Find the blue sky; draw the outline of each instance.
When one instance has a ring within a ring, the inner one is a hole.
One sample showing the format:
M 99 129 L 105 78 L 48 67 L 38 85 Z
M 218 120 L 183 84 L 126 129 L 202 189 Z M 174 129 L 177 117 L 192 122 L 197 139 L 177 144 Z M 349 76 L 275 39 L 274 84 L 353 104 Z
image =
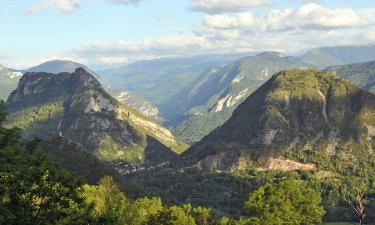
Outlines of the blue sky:
M 282 51 L 289 54 L 313 47 L 352 44 L 375 44 L 375 1 L 363 0 L 320 0 L 315 1 L 303 0 L 0 0 L 0 64 L 15 68 L 26 68 L 50 59 L 69 59 L 86 64 L 96 69 L 117 66 L 137 60 L 174 56 L 182 56 L 198 54 L 271 50 Z

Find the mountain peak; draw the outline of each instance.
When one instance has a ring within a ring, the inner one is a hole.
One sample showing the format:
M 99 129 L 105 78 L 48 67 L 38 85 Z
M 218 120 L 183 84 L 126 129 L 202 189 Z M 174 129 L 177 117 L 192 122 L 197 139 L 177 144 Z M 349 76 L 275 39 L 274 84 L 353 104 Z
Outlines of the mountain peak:
M 375 113 L 375 96 L 358 88 L 354 84 L 331 73 L 309 70 L 293 70 L 278 72 L 242 103 L 234 112 L 232 116 L 227 122 L 184 153 L 184 157 L 192 159 L 202 167 L 214 168 L 220 165 L 218 169 L 231 170 L 238 167 L 238 163 L 245 157 L 262 166 L 266 162 L 283 157 L 290 160 L 296 160 L 295 166 L 302 161 L 319 164 L 314 159 L 303 154 L 319 154 L 331 163 L 330 160 L 344 152 L 354 157 L 360 157 L 358 152 L 351 152 L 345 147 L 347 143 L 352 142 L 363 147 L 373 142 L 375 123 L 374 117 Z M 305 159 L 299 158 L 304 155 Z
M 104 160 L 123 160 L 130 163 L 160 160 L 168 161 L 177 155 L 170 150 L 181 151 L 185 146 L 177 142 L 171 132 L 162 126 L 121 103 L 107 93 L 95 77 L 83 68 L 78 68 L 72 73 L 61 73 L 57 75 L 49 73 L 28 73 L 21 79 L 17 88 L 10 96 L 7 103 L 9 112 L 8 124 L 18 126 L 24 129 L 26 137 L 38 136 L 43 139 L 47 140 L 58 135 L 83 145 L 88 151 Z
M 84 65 L 79 63 L 67 60 L 51 60 L 53 61 L 48 61 L 43 63 L 39 65 L 28 69 L 26 72 L 43 72 L 57 74 L 65 72 L 72 73 L 74 73 L 77 68 L 83 68 L 91 74 L 98 76 L 95 74 L 89 69 Z

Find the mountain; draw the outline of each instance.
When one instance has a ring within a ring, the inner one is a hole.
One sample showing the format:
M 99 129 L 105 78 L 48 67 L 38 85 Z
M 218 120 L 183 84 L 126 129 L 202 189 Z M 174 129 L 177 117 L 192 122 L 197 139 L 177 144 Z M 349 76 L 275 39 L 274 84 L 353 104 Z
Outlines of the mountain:
M 118 92 L 115 96 L 117 100 L 125 104 L 139 112 L 144 115 L 155 120 L 159 121 L 163 120 L 162 119 L 159 113 L 159 109 L 150 102 L 144 98 L 133 93 L 126 91 L 120 91 L 122 92 Z
M 369 169 L 373 171 L 375 135 L 375 95 L 359 88 L 349 81 L 343 79 L 331 73 L 309 70 L 292 70 L 277 73 L 237 107 L 232 116 L 226 123 L 208 135 L 184 153 L 181 158 L 190 165 L 205 169 L 214 169 L 230 171 L 254 166 L 264 170 L 272 169 L 291 170 L 320 170 L 336 171 L 342 173 L 350 173 L 359 169 L 363 171 Z
M 12 92 L 7 102 L 7 109 L 9 113 L 7 125 L 11 126 L 15 125 L 23 129 L 25 138 L 36 136 L 46 140 L 56 136 L 60 136 L 80 144 L 86 149 L 101 159 L 109 161 L 122 160 L 132 163 L 137 163 L 151 161 L 155 158 L 172 159 L 176 154 L 172 151 L 181 152 L 185 146 L 177 141 L 169 130 L 118 101 L 107 93 L 95 77 L 82 68 L 78 68 L 72 73 L 51 74 L 47 73 L 26 73 L 21 79 L 16 90 Z
M 332 66 L 325 69 L 325 71 L 333 72 L 337 74 L 339 76 L 352 81 L 353 82 L 358 86 L 365 90 L 375 93 L 375 61 L 369 61 L 371 62 L 358 63 L 346 65 L 336 66 Z
M 0 65 L 0 100 L 6 100 L 11 92 L 15 89 L 22 74 L 21 72 L 11 70 Z
M 96 76 L 96 74 L 92 72 L 92 71 L 82 64 L 67 60 L 51 60 L 53 61 L 48 61 L 36 66 L 30 68 L 25 71 L 26 72 L 43 72 L 48 73 L 57 74 L 65 72 L 72 73 L 78 68 L 83 68 L 87 71 Z
M 375 45 L 353 45 L 351 46 L 343 46 L 327 47 L 315 48 L 297 57 L 298 58 L 321 69 L 334 65 L 340 65 L 356 63 L 370 61 L 375 59 Z
M 237 54 L 204 55 L 189 57 L 162 58 L 160 59 L 140 61 L 133 63 L 114 69 L 99 72 L 104 83 L 110 85 L 111 88 L 119 90 L 126 90 L 143 97 L 148 100 L 160 110 L 162 116 L 168 119 L 176 114 L 176 109 L 180 108 L 178 100 L 182 98 L 187 93 L 182 91 L 190 88 L 193 81 L 205 70 L 211 67 L 224 65 L 252 53 L 241 53 Z
M 185 141 L 192 143 L 199 140 L 217 127 L 223 124 L 230 117 L 233 110 L 244 100 L 275 73 L 282 70 L 297 68 L 307 68 L 312 66 L 303 62 L 300 60 L 290 56 L 285 56 L 278 52 L 264 52 L 254 56 L 246 57 L 232 63 L 222 68 L 212 68 L 205 71 L 199 78 L 195 80 L 186 97 L 181 101 L 185 103 L 185 112 L 187 119 L 175 128 L 175 134 Z

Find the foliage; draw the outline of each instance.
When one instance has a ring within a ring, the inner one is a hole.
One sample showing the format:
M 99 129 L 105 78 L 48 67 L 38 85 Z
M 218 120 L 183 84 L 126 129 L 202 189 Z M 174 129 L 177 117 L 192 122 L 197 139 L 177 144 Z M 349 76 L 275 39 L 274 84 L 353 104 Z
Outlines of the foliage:
M 325 212 L 321 205 L 321 198 L 319 194 L 312 189 L 304 187 L 300 182 L 292 180 L 286 180 L 277 185 L 266 184 L 250 195 L 248 200 L 245 205 L 250 212 L 251 217 L 248 220 L 252 221 L 258 224 L 280 225 L 284 224 L 305 225 L 311 225 L 322 221 L 322 218 Z
M 57 224 L 62 221 L 69 215 L 74 214 L 74 210 L 80 207 L 82 200 L 80 195 L 81 191 L 81 182 L 71 175 L 58 167 L 56 164 L 45 157 L 38 154 L 35 151 L 38 141 L 33 141 L 25 143 L 20 141 L 20 133 L 17 128 L 7 129 L 1 126 L 0 131 L 0 215 L 0 224 Z M 4 121 L 5 115 L 0 111 L 0 123 Z M 3 103 L 0 103 L 0 110 L 3 108 Z
M 117 225 L 125 224 L 125 218 L 123 213 L 125 210 L 128 203 L 126 198 L 124 194 L 120 191 L 118 186 L 111 177 L 103 177 L 98 184 L 98 186 L 85 186 L 85 197 L 87 204 L 95 204 L 94 210 L 94 214 L 98 219 L 99 222 L 103 224 L 110 224 Z
M 372 62 L 366 62 L 347 65 L 336 66 L 332 66 L 325 69 L 326 71 L 335 72 L 337 75 L 349 80 L 353 82 L 358 86 L 367 91 L 374 93 L 375 89 L 375 76 L 374 78 L 375 70 L 375 61 L 370 61 Z
M 27 138 L 32 138 L 36 136 L 40 138 L 49 138 L 54 135 L 56 135 L 58 128 L 58 124 L 61 116 L 62 116 L 64 108 L 63 107 L 63 101 L 59 100 L 54 101 L 50 101 L 40 105 L 35 105 L 12 111 L 7 118 L 6 125 L 8 127 L 13 126 L 17 126 L 23 130 L 23 136 Z
M 366 216 L 366 209 L 367 205 L 369 202 L 367 198 L 367 197 L 369 186 L 366 179 L 362 178 L 352 177 L 348 177 L 346 178 L 345 178 L 340 187 L 340 195 L 341 199 L 351 207 L 359 217 L 359 223 L 362 225 Z
M 196 225 L 195 221 L 193 217 L 189 215 L 187 209 L 184 207 L 171 206 L 173 207 L 167 207 L 162 210 L 157 214 L 153 216 L 150 217 L 146 224 L 149 225 Z
M 212 225 L 215 221 L 209 209 L 201 207 L 194 208 L 189 203 L 181 206 L 168 206 L 163 204 L 160 198 L 140 198 L 133 200 L 127 199 L 123 193 L 119 189 L 117 185 L 111 177 L 103 177 L 97 186 L 90 186 L 86 185 L 84 194 L 87 206 L 92 205 L 94 206 L 93 218 L 101 224 L 116 225 L 154 225 L 158 224 L 163 225 L 167 224 L 180 225 Z
M 136 199 L 128 205 L 126 209 L 126 213 L 125 217 L 126 217 L 127 224 L 132 225 L 141 225 L 146 223 L 149 219 L 149 217 L 153 216 L 157 214 L 161 211 L 163 210 L 163 204 L 160 198 L 153 197 L 155 198 L 140 198 Z

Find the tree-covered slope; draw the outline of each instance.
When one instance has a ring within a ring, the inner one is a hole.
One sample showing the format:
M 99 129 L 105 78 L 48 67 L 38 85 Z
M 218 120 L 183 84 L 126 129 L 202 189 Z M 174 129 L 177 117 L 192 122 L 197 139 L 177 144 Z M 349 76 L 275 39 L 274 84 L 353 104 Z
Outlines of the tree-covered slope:
M 352 83 L 331 73 L 308 70 L 294 70 L 280 72 L 276 74 L 249 97 L 235 110 L 232 116 L 225 124 L 214 131 L 184 153 L 182 158 L 198 167 L 225 170 L 230 171 L 247 167 L 252 164 L 264 169 L 273 169 L 292 170 L 296 169 L 311 170 L 327 170 L 343 173 L 361 170 L 370 172 L 374 170 L 374 153 L 373 149 L 375 132 L 375 96 L 357 87 Z
M 333 72 L 337 74 L 337 75 L 346 79 L 350 80 L 358 86 L 365 90 L 370 92 L 375 93 L 375 61 L 371 61 L 369 62 L 357 63 L 353 64 L 337 66 L 331 66 L 325 69 L 325 71 Z
M 329 66 L 336 65 L 340 65 L 356 63 L 370 61 L 375 59 L 375 45 L 354 45 L 352 46 L 343 46 L 325 47 L 315 48 L 299 56 L 300 59 L 319 68 L 325 68 Z
M 186 96 L 184 100 L 187 117 L 185 121 L 178 125 L 175 129 L 175 134 L 182 139 L 190 143 L 196 142 L 229 119 L 233 110 L 244 100 L 275 73 L 282 70 L 297 68 L 306 68 L 311 66 L 298 59 L 289 56 L 285 56 L 277 52 L 264 52 L 257 55 L 243 58 L 222 68 L 213 68 L 204 72 L 194 83 Z
M 89 151 L 104 160 L 123 160 L 129 162 L 136 162 L 153 161 L 153 158 L 145 158 L 150 150 L 163 156 L 164 160 L 168 160 L 176 156 L 170 149 L 176 152 L 182 151 L 186 146 L 178 142 L 166 128 L 121 103 L 104 91 L 97 79 L 80 67 L 73 73 L 50 74 L 46 73 L 28 73 L 23 76 L 16 90 L 12 93 L 7 102 L 7 109 L 9 113 L 7 121 L 8 126 L 16 125 L 23 129 L 25 138 L 35 136 L 48 139 L 58 135 L 81 144 Z

